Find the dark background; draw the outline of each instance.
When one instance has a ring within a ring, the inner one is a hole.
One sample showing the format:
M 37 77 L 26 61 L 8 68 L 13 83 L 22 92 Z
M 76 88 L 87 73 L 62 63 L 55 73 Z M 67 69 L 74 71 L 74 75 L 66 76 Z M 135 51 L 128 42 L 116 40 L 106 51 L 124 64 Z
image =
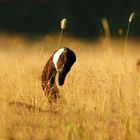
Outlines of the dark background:
M 0 32 L 13 33 L 19 33 L 25 35 L 40 36 L 52 33 L 56 33 L 60 32 L 60 20 L 64 17 L 68 19 L 68 26 L 65 32 L 70 35 L 85 38 L 95 38 L 101 35 L 103 31 L 101 23 L 101 19 L 105 17 L 108 19 L 110 25 L 110 29 L 113 36 L 117 36 L 117 32 L 120 27 L 125 31 L 126 31 L 129 15 L 130 17 L 131 12 L 135 11 L 135 16 L 131 26 L 130 36 L 136 37 L 140 37 L 140 5 L 138 0 L 66 0 L 68 1 L 62 0 L 23 0 L 4 0 L 0 2 Z

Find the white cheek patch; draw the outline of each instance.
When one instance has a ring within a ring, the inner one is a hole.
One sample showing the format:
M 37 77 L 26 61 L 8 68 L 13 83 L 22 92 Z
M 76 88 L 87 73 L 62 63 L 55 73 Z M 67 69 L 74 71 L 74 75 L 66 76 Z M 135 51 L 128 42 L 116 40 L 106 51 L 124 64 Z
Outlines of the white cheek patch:
M 59 69 L 57 67 L 57 63 L 61 54 L 63 53 L 64 49 L 65 48 L 63 48 L 59 49 L 54 55 L 53 58 L 53 62 L 56 69 Z

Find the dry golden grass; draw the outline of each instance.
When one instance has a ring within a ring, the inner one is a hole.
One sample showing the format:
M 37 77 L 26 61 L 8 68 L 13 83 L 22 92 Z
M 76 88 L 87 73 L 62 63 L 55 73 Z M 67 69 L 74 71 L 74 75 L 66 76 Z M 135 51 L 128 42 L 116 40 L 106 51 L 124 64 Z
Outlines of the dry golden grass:
M 41 86 L 41 81 L 40 77 L 45 63 L 57 46 L 57 42 L 58 38 L 54 36 L 55 37 L 48 37 L 40 40 L 35 43 L 30 43 L 22 39 L 14 37 L 0 37 L 0 92 L 0 140 L 78 140 L 139 140 L 140 136 L 140 74 L 138 70 L 136 70 L 136 62 L 139 57 L 140 47 L 140 42 L 133 40 L 128 40 L 127 53 L 127 68 L 124 67 L 123 58 L 123 51 L 124 41 L 120 39 L 113 39 L 107 44 L 103 38 L 95 42 L 87 42 L 66 38 L 68 37 L 63 38 L 62 46 L 66 46 L 74 50 L 77 56 L 77 60 L 67 77 L 63 87 L 59 87 L 62 95 L 60 106 L 62 108 L 57 112 L 52 112 L 48 110 L 47 100 L 43 93 Z

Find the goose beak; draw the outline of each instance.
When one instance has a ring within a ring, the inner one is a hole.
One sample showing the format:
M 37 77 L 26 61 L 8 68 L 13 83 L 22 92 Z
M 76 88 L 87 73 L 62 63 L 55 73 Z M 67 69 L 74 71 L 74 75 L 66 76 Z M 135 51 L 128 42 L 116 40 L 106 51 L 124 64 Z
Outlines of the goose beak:
M 66 73 L 65 68 L 63 68 L 63 69 L 59 71 L 58 76 L 58 82 L 61 87 L 64 83 L 65 79 L 65 78 L 67 74 L 67 71 Z

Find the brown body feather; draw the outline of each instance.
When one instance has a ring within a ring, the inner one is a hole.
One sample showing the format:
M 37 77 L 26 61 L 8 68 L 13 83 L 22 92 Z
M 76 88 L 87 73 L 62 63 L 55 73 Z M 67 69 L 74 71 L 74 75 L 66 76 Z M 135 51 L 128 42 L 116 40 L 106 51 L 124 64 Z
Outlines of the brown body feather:
M 53 102 L 52 101 L 56 102 L 58 97 L 59 97 L 59 91 L 56 85 L 55 80 L 56 74 L 57 72 L 55 68 L 52 60 L 53 56 L 52 55 L 48 61 L 45 66 L 41 77 L 42 79 L 42 87 L 44 91 L 46 97 L 47 95 L 49 103 Z

